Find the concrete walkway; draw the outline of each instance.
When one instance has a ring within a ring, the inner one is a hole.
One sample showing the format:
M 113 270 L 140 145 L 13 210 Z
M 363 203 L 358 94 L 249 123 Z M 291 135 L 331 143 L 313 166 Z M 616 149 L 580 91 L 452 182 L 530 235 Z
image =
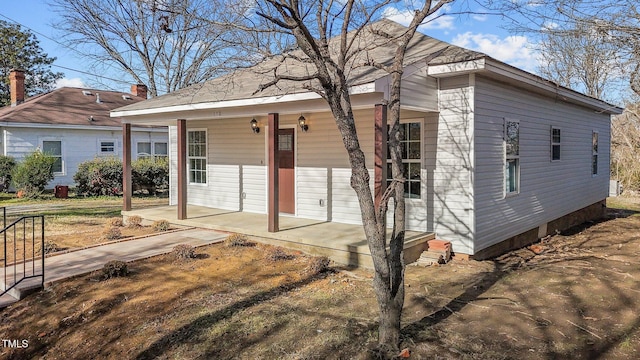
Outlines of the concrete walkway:
M 76 276 L 86 274 L 99 269 L 107 262 L 111 260 L 119 260 L 128 262 L 142 259 L 171 252 L 174 246 L 181 244 L 189 244 L 195 247 L 207 245 L 223 241 L 228 234 L 222 232 L 206 229 L 193 228 L 185 230 L 155 235 L 137 239 L 112 243 L 52 256 L 45 258 L 45 286 L 57 281 Z M 5 307 L 19 300 L 5 293 L 0 299 L 0 309 Z M 32 279 L 18 286 L 26 290 L 30 287 L 40 283 L 40 279 Z M 8 278 L 13 277 L 13 268 L 6 268 Z

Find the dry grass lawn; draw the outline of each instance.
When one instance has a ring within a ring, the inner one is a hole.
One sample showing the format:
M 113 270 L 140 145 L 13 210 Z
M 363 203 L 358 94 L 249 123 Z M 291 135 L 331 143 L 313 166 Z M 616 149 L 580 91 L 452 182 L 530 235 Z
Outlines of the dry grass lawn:
M 27 349 L 0 348 L 0 359 L 47 358 L 54 359 L 365 359 L 370 357 L 369 348 L 375 343 L 377 307 L 371 287 L 370 271 L 340 269 L 317 275 L 308 271 L 311 259 L 298 253 L 288 259 L 278 261 L 268 260 L 269 246 L 230 247 L 219 244 L 199 249 L 198 259 L 179 261 L 168 255 L 129 264 L 132 275 L 98 282 L 95 274 L 60 282 L 0 312 L 0 338 L 29 341 Z M 406 298 L 403 320 L 403 346 L 411 351 L 411 359 L 638 359 L 640 353 L 640 217 L 627 212 L 616 212 L 620 217 L 578 228 L 544 240 L 537 251 L 522 249 L 489 261 L 454 261 L 439 267 L 407 267 Z M 627 208 L 640 208 L 634 199 Z

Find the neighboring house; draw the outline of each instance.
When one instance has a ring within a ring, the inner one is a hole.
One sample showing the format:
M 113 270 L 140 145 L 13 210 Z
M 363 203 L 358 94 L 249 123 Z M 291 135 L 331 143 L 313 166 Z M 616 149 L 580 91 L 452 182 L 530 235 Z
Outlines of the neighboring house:
M 485 258 L 528 243 L 582 221 L 602 215 L 609 184 L 610 116 L 622 112 L 618 107 L 571 90 L 494 59 L 485 54 L 457 47 L 417 33 L 407 50 L 403 82 L 401 119 L 405 150 L 407 229 L 435 233 L 438 238 L 452 241 L 453 252 Z M 285 81 L 256 94 L 259 85 L 268 82 L 274 71 L 263 71 L 277 60 L 261 64 L 259 70 L 240 70 L 230 75 L 113 111 L 111 115 L 133 125 L 170 125 L 170 203 L 177 205 L 178 219 L 187 218 L 186 204 L 269 215 L 269 231 L 278 231 L 278 214 L 331 222 L 356 224 L 361 222 L 358 200 L 350 185 L 351 170 L 342 140 L 326 103 L 299 83 Z M 389 75 L 379 69 L 359 67 L 349 72 L 357 131 L 370 171 L 372 188 L 378 196 L 386 184 L 385 145 L 374 138 L 386 134 L 376 129 L 376 122 L 385 122 Z M 393 54 L 387 40 L 364 32 L 368 57 L 387 64 Z M 401 34 L 406 28 L 386 19 L 371 26 L 391 34 Z M 289 75 L 304 75 L 304 67 L 285 61 Z M 251 120 L 261 130 L 255 133 L 250 125 Z M 269 194 L 279 194 L 277 202 Z M 279 158 L 279 170 L 273 159 Z
M 132 85 L 132 95 L 120 92 L 65 87 L 25 99 L 24 82 L 24 72 L 13 70 L 10 75 L 11 85 L 11 105 L 0 109 L 0 154 L 14 157 L 18 161 L 37 148 L 56 157 L 57 161 L 54 165 L 55 179 L 47 186 L 64 185 L 74 186 L 73 177 L 80 163 L 101 156 L 122 156 L 122 125 L 119 120 L 110 118 L 109 113 L 113 109 L 127 105 L 137 103 L 148 97 L 145 85 Z M 134 156 L 154 155 L 167 156 L 168 133 L 166 127 L 156 128 L 146 126 L 133 128 L 132 138 L 136 145 Z

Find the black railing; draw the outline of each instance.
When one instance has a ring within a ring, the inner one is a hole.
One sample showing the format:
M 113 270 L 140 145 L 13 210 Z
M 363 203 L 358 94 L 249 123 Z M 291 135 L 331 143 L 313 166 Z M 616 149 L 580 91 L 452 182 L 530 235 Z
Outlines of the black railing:
M 1 281 L 0 296 L 3 295 L 25 280 L 33 278 L 41 278 L 41 286 L 44 286 L 44 261 L 45 257 L 44 238 L 44 215 L 23 216 L 14 221 L 10 224 L 6 226 L 6 209 L 2 207 L 3 225 L 2 231 L 3 247 L 2 270 L 3 272 Z

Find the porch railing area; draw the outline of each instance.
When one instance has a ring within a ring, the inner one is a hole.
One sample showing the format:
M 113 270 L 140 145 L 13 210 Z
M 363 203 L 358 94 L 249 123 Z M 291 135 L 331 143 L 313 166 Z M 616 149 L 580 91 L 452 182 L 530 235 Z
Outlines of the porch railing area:
M 7 225 L 7 215 L 6 208 L 2 206 L 2 229 L 0 233 L 3 245 L 1 262 L 2 268 L 2 277 L 0 280 L 0 296 L 4 295 L 19 285 L 28 281 L 40 282 L 40 286 L 44 286 L 44 267 L 45 251 L 44 242 L 45 238 L 44 229 L 44 215 L 33 215 L 20 217 Z

